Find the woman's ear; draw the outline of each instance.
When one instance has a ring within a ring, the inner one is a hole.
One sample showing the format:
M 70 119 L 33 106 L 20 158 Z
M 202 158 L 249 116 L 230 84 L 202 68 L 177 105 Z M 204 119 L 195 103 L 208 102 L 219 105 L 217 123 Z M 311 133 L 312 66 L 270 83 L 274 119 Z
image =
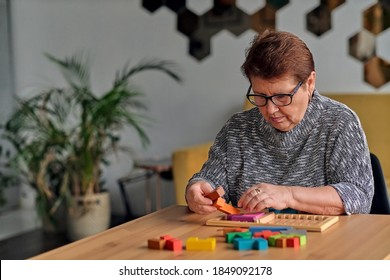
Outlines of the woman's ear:
M 307 86 L 309 96 L 311 99 L 311 96 L 315 88 L 316 74 L 316 72 L 314 71 L 312 71 L 308 78 L 306 82 L 306 86 Z

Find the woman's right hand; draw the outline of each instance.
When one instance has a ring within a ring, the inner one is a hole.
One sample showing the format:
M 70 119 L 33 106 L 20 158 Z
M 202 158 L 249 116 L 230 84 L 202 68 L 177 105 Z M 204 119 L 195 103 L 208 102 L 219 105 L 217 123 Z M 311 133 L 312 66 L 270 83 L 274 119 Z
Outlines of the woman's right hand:
M 198 181 L 187 187 L 186 195 L 186 199 L 190 210 L 196 213 L 206 215 L 204 214 L 209 214 L 217 210 L 212 204 L 213 204 L 212 200 L 203 196 L 213 191 L 212 186 L 208 182 L 204 181 Z

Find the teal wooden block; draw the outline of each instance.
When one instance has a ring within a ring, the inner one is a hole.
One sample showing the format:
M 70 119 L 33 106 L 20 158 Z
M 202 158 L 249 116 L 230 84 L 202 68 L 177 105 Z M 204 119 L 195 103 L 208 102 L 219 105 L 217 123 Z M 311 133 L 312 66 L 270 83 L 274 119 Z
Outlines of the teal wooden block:
M 255 238 L 251 240 L 254 240 L 253 249 L 262 250 L 267 250 L 268 248 L 268 241 L 266 239 L 262 238 Z
M 254 245 L 255 241 L 254 239 L 240 238 L 234 238 L 233 243 L 233 245 L 234 249 L 239 250 L 252 250 Z
M 252 238 L 252 233 L 249 231 L 245 232 L 230 232 L 226 234 L 226 239 L 225 239 L 227 243 L 233 243 L 233 240 L 236 238 L 241 238 L 248 239 Z

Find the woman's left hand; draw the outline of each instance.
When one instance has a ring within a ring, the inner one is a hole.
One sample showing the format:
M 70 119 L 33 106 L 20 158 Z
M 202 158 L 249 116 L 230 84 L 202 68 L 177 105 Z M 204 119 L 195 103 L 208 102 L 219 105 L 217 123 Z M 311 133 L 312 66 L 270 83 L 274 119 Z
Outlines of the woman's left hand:
M 286 186 L 276 185 L 265 183 L 261 183 L 251 187 L 243 194 L 238 202 L 238 207 L 242 207 L 244 211 L 249 212 L 258 212 L 271 207 L 278 210 L 284 209 L 289 207 L 289 202 L 292 198 L 292 193 L 289 187 Z

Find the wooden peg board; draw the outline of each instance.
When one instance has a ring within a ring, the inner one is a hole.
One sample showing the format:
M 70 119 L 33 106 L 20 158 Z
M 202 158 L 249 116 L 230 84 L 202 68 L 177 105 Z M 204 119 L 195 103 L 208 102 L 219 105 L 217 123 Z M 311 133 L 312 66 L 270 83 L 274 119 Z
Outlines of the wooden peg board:
M 276 226 L 290 226 L 299 229 L 305 229 L 309 231 L 317 231 L 321 232 L 325 230 L 334 224 L 338 222 L 339 218 L 338 216 L 329 216 L 306 214 L 277 214 L 270 212 L 265 215 L 256 222 L 245 222 L 226 220 L 226 216 L 222 216 L 217 218 L 210 219 L 206 221 L 206 225 L 214 226 L 235 227 L 246 227 L 263 225 Z

